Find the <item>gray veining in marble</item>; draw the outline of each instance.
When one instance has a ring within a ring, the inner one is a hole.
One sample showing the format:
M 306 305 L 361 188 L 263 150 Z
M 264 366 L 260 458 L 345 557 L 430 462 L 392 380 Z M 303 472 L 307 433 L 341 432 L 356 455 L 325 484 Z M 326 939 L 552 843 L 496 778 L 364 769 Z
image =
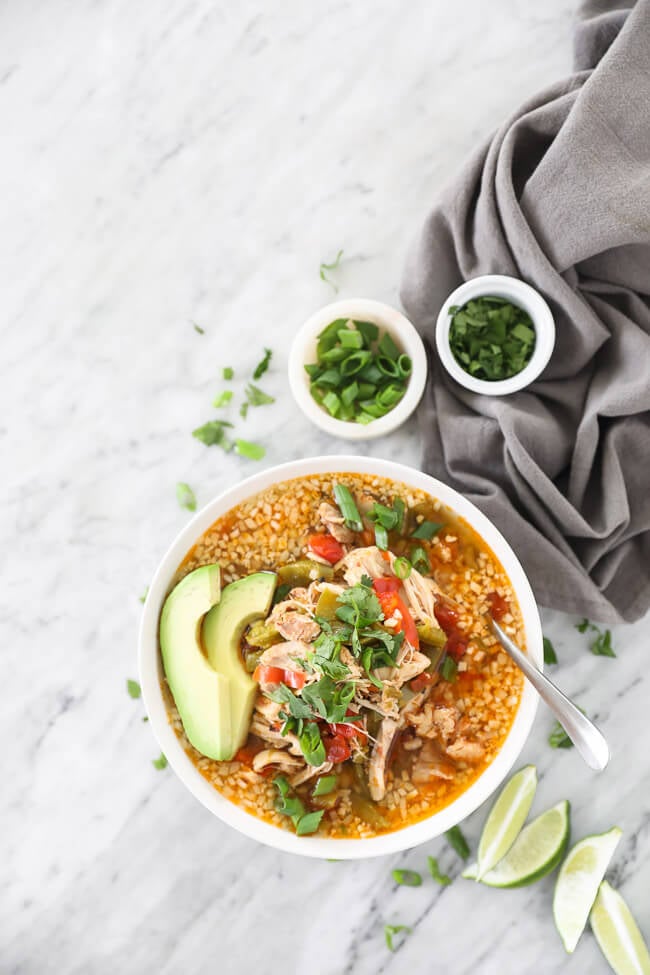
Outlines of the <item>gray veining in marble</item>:
M 189 431 L 209 417 L 223 365 L 235 366 L 239 391 L 266 343 L 276 351 L 265 385 L 277 405 L 250 413 L 245 436 L 266 443 L 268 464 L 346 447 L 312 428 L 291 404 L 284 379 L 289 339 L 304 318 L 334 294 L 318 277 L 318 265 L 344 247 L 346 257 L 336 277 L 341 296 L 362 295 L 395 302 L 405 247 L 433 197 L 474 146 L 522 100 L 569 70 L 572 0 L 442 3 L 438 0 L 264 4 L 178 1 L 22 2 L 0 7 L 2 381 L 0 385 L 0 466 L 3 477 L 0 620 L 3 661 L 0 929 L 0 973 L 35 975 L 311 972 L 315 975 L 446 972 L 455 975 L 602 973 L 607 968 L 589 934 L 568 961 L 552 928 L 550 879 L 522 891 L 493 892 L 459 880 L 447 888 L 396 889 L 389 876 L 396 863 L 422 869 L 431 853 L 456 877 L 460 864 L 441 840 L 403 855 L 356 864 L 305 861 L 255 845 L 210 817 L 169 772 L 152 768 L 157 749 L 138 703 L 126 695 L 125 678 L 133 676 L 140 595 L 166 546 L 186 519 L 175 499 L 176 481 L 192 483 L 201 504 L 257 466 L 194 441 Z M 545 744 L 551 720 L 541 709 L 522 760 L 536 762 L 542 775 L 536 810 L 567 795 L 573 803 L 575 836 L 619 823 L 626 832 L 612 872 L 649 933 L 650 809 L 648 731 L 647 622 L 615 629 L 616 661 L 593 657 L 569 619 L 545 612 L 545 625 L 559 652 L 558 680 L 601 724 L 613 747 L 612 767 L 599 779 L 571 751 L 556 753 Z M 398 433 L 361 449 L 415 465 L 420 450 L 413 421 Z M 382 941 L 385 922 L 411 924 L 415 932 L 391 955 Z M 467 823 L 467 836 L 476 841 L 484 813 Z

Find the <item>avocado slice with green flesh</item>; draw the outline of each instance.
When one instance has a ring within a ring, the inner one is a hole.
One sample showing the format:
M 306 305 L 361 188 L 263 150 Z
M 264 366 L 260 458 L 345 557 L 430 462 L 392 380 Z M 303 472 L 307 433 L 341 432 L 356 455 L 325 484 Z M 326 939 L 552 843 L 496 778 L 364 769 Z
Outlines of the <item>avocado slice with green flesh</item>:
M 230 693 L 230 728 L 231 734 L 230 749 L 216 757 L 229 760 L 244 743 L 248 735 L 258 685 L 246 671 L 240 653 L 240 643 L 244 629 L 255 620 L 266 617 L 270 609 L 277 581 L 276 573 L 258 572 L 231 583 L 222 590 L 220 602 L 209 611 L 203 623 L 202 636 L 207 658 L 214 671 L 228 680 Z
M 213 669 L 203 653 L 200 638 L 201 621 L 220 599 L 220 566 L 215 564 L 198 568 L 183 578 L 167 597 L 161 615 L 159 632 L 161 652 L 165 674 L 188 739 L 197 750 L 210 758 L 219 759 L 231 748 L 231 698 L 228 678 Z

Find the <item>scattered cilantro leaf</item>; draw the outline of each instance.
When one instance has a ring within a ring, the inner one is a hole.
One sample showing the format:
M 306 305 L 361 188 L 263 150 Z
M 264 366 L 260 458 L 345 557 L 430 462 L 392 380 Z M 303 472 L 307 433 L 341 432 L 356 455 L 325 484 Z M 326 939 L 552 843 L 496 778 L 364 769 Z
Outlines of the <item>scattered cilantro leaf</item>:
M 550 665 L 559 663 L 557 657 L 553 644 L 547 637 L 543 637 L 543 645 L 544 663 Z
M 228 451 L 232 448 L 232 444 L 225 432 L 227 428 L 231 428 L 232 424 L 226 421 L 218 420 L 213 420 L 207 422 L 202 426 L 192 431 L 192 435 L 207 446 L 217 445 Z
M 455 360 L 466 373 L 481 380 L 494 381 L 502 380 L 518 374 L 525 368 L 533 354 L 536 342 L 536 334 L 533 321 L 525 310 L 506 299 L 490 296 L 482 296 L 470 300 L 461 307 L 453 306 L 447 310 L 451 318 L 449 329 L 449 346 Z
M 176 486 L 176 494 L 177 500 L 180 506 L 190 511 L 195 511 L 197 506 L 196 497 L 191 487 L 187 483 L 179 482 Z
M 447 875 L 442 873 L 440 870 L 437 859 L 431 856 L 427 856 L 428 864 L 430 873 L 434 881 L 442 886 L 450 885 L 452 882 L 451 878 Z
M 466 861 L 470 855 L 470 848 L 459 826 L 455 826 L 445 832 L 445 836 L 449 843 L 460 858 Z
M 583 618 L 579 623 L 575 624 L 575 628 L 581 633 L 585 633 L 589 628 L 593 626 L 587 618 Z
M 386 924 L 384 927 L 384 933 L 386 945 L 391 952 L 395 950 L 393 942 L 393 936 L 401 932 L 408 934 L 412 933 L 412 928 L 405 925 L 392 925 Z
M 264 355 L 262 359 L 255 368 L 253 374 L 253 379 L 258 380 L 261 378 L 268 369 L 273 354 L 271 349 L 264 347 Z
M 159 758 L 152 760 L 152 764 L 157 770 L 161 770 L 167 767 L 168 762 L 164 754 L 161 752 Z
M 134 699 L 137 699 L 141 697 L 141 689 L 140 684 L 136 681 L 131 679 L 127 679 L 126 683 L 129 696 Z
M 337 286 L 329 277 L 326 272 L 330 271 L 334 271 L 338 269 L 344 252 L 341 248 L 337 254 L 335 260 L 329 263 L 325 262 L 320 263 L 319 275 L 321 280 L 331 286 L 336 293 L 339 290 Z
M 596 628 L 597 635 L 590 645 L 590 649 L 593 655 L 615 658 L 616 654 L 611 644 L 611 631 L 608 629 L 603 632 Z

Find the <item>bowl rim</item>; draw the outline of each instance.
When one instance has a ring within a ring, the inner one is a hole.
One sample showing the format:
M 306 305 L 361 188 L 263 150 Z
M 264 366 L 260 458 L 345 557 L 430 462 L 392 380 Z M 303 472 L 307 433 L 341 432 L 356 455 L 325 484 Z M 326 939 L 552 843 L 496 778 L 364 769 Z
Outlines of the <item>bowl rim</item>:
M 151 729 L 170 765 L 186 788 L 213 814 L 248 837 L 285 852 L 319 858 L 360 859 L 394 853 L 416 846 L 441 834 L 470 815 L 499 787 L 516 761 L 529 735 L 538 705 L 538 696 L 530 684 L 525 681 L 519 707 L 508 736 L 493 761 L 470 787 L 442 810 L 419 822 L 387 834 L 367 839 L 345 839 L 321 837 L 301 837 L 257 818 L 229 800 L 208 783 L 189 758 L 169 723 L 160 683 L 161 667 L 158 645 L 158 622 L 163 603 L 177 569 L 189 549 L 216 519 L 240 502 L 278 482 L 314 474 L 357 473 L 386 477 L 426 491 L 450 507 L 478 532 L 503 566 L 517 595 L 524 623 L 528 656 L 543 670 L 542 628 L 536 603 L 528 580 L 512 548 L 491 521 L 467 499 L 453 489 L 429 475 L 408 466 L 375 458 L 350 455 L 324 455 L 284 463 L 255 474 L 221 493 L 199 511 L 177 535 L 158 565 L 145 600 L 139 634 L 139 669 L 142 694 Z
M 508 275 L 490 274 L 469 279 L 456 288 L 447 298 L 440 309 L 435 330 L 436 345 L 439 357 L 448 374 L 457 382 L 470 391 L 493 396 L 504 396 L 523 389 L 537 379 L 548 364 L 555 345 L 556 332 L 553 316 L 548 304 L 539 291 L 524 281 Z M 493 294 L 510 300 L 521 307 L 531 316 L 536 332 L 536 343 L 532 358 L 522 371 L 507 379 L 496 381 L 489 381 L 470 376 L 455 359 L 449 345 L 449 333 L 451 317 L 447 309 L 453 305 L 461 305 L 473 298 L 487 294 Z
M 288 380 L 294 400 L 307 418 L 326 433 L 350 441 L 370 440 L 391 433 L 409 418 L 418 405 L 425 387 L 428 367 L 425 347 L 414 326 L 401 311 L 383 302 L 365 298 L 345 298 L 322 306 L 305 321 L 294 337 L 288 358 Z M 316 335 L 331 321 L 343 317 L 371 321 L 388 331 L 399 343 L 412 360 L 413 368 L 403 399 L 388 413 L 366 425 L 336 419 L 324 411 L 314 400 L 310 393 L 308 377 L 304 365 L 315 360 Z

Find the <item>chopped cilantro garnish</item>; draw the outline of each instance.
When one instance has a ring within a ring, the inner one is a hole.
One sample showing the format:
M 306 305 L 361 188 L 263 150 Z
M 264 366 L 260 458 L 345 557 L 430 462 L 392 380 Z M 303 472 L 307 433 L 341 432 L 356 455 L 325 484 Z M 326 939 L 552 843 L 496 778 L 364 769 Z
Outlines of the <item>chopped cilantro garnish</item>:
M 478 379 L 490 381 L 502 380 L 519 374 L 529 362 L 535 349 L 536 335 L 532 319 L 523 309 L 503 298 L 483 296 L 471 300 L 461 307 L 455 306 L 450 307 L 449 346 L 455 359 L 465 372 Z
M 549 665 L 553 664 L 557 664 L 558 661 L 556 653 L 552 643 L 547 637 L 543 637 L 543 645 L 544 663 Z
M 227 451 L 231 450 L 232 444 L 225 432 L 227 428 L 231 428 L 232 424 L 226 421 L 218 420 L 213 420 L 206 423 L 192 432 L 192 435 L 207 446 L 216 445 L 220 446 Z

